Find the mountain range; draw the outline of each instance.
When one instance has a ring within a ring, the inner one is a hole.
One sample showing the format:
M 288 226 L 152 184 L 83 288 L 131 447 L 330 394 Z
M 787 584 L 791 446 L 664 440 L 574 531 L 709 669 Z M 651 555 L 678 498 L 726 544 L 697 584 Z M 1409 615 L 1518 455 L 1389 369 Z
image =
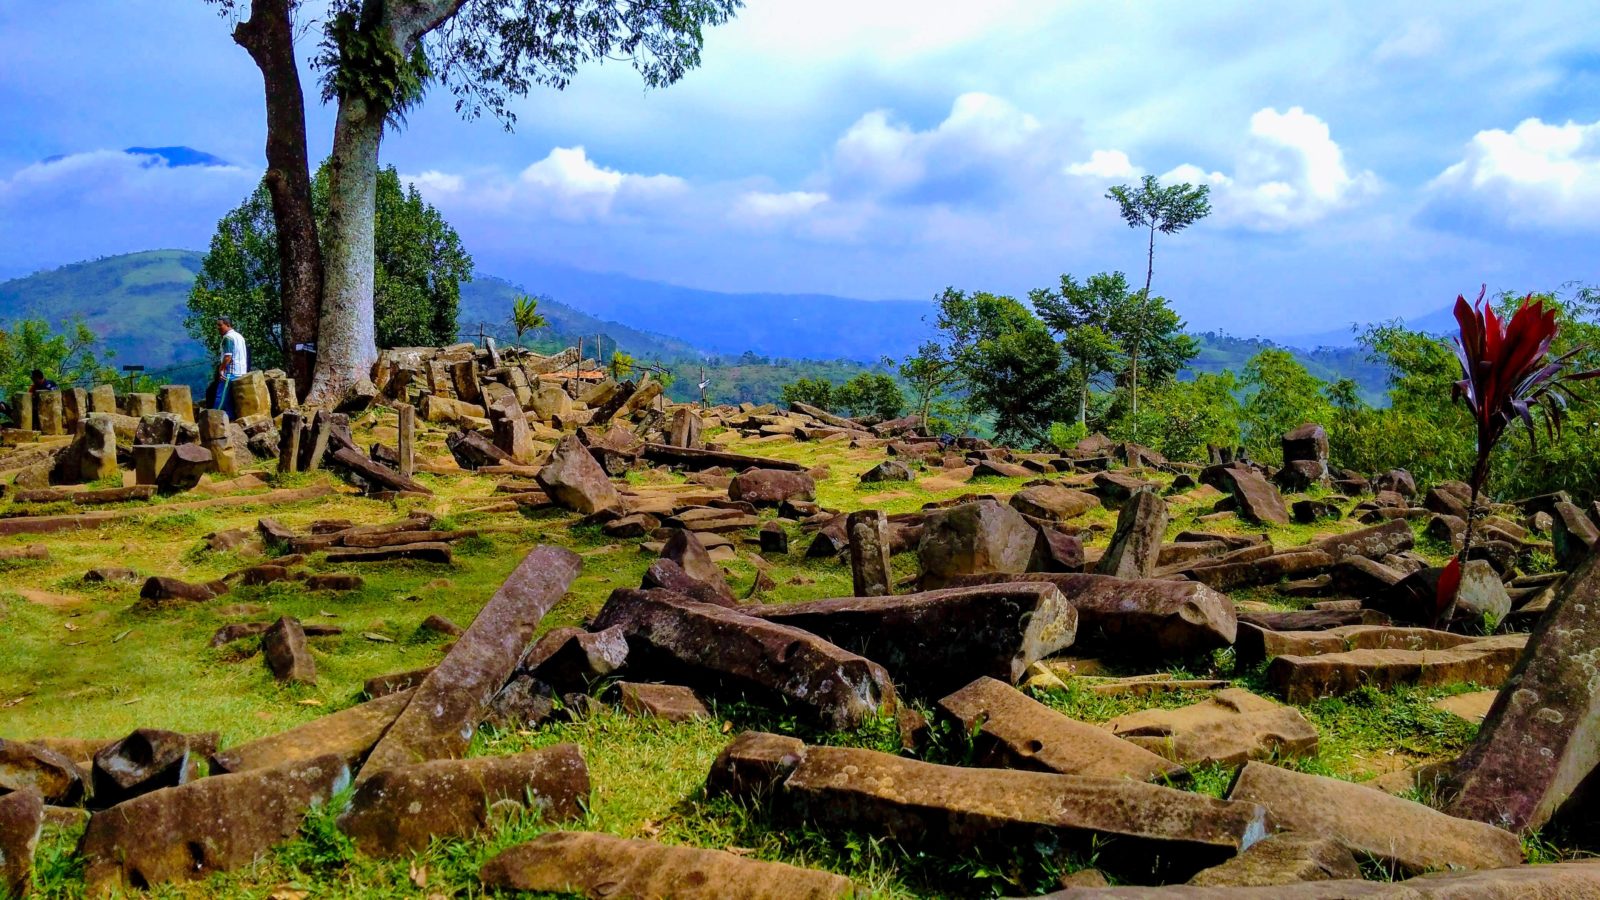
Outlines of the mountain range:
M 736 294 L 700 290 L 643 280 L 549 266 L 524 271 L 516 281 L 481 274 L 462 286 L 458 321 L 463 338 L 476 337 L 480 330 L 504 341 L 511 338 L 508 322 L 513 296 L 524 292 L 545 295 L 539 306 L 551 326 L 535 336 L 542 345 L 562 346 L 604 335 L 607 349 L 617 345 L 642 361 L 671 362 L 738 359 L 747 365 L 784 360 L 854 360 L 858 366 L 908 355 L 933 332 L 930 303 L 917 301 L 865 301 L 825 295 Z M 188 292 L 201 263 L 202 253 L 177 249 L 148 251 L 84 261 L 0 283 L 0 321 L 36 315 L 56 322 L 81 316 L 115 354 L 117 364 L 142 364 L 153 372 L 202 357 L 205 350 L 181 329 Z M 1381 399 L 1385 372 L 1348 344 L 1308 350 L 1290 349 L 1312 373 L 1325 380 L 1354 377 L 1370 400 Z M 1201 354 L 1190 367 L 1196 371 L 1240 370 L 1251 355 L 1276 343 L 1259 339 L 1200 333 Z

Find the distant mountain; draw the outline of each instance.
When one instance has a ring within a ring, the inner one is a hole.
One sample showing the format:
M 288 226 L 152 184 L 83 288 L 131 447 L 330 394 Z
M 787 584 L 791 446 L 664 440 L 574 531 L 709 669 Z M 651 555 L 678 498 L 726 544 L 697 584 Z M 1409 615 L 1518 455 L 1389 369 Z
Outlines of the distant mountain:
M 1359 333 L 1367 325 L 1360 323 L 1352 323 L 1340 329 L 1319 332 L 1275 337 L 1270 340 L 1283 345 L 1300 348 L 1341 348 L 1356 347 Z M 1446 307 L 1423 315 L 1401 320 L 1407 328 L 1433 335 L 1442 335 L 1455 332 L 1457 327 L 1451 307 Z
M 818 294 L 724 293 L 552 265 L 530 265 L 516 273 L 516 279 L 535 292 L 546 293 L 596 316 L 629 323 L 634 327 L 669 335 L 712 353 L 736 356 L 747 351 L 778 358 L 847 359 L 874 363 L 886 355 L 898 358 L 912 354 L 933 332 L 934 305 L 927 301 L 903 300 L 870 301 Z
M 550 329 L 529 337 L 545 343 L 557 341 L 564 345 L 573 345 L 580 336 L 587 341 L 585 356 L 593 356 L 593 339 L 598 335 L 605 335 L 607 352 L 615 344 L 642 361 L 671 361 L 702 358 L 703 352 L 688 343 L 668 336 L 639 330 L 616 322 L 602 320 L 560 301 L 540 301 L 539 310 L 550 323 Z M 510 340 L 515 336 L 509 324 L 514 295 L 532 292 L 497 277 L 477 275 L 473 281 L 462 285 L 457 322 L 462 339 L 475 338 L 480 329 L 500 340 Z
M 1369 359 L 1361 348 L 1323 346 L 1313 350 L 1285 346 L 1260 338 L 1243 338 L 1217 333 L 1207 332 L 1194 335 L 1199 344 L 1200 354 L 1188 365 L 1191 371 L 1216 374 L 1228 369 L 1240 374 L 1251 357 L 1266 349 L 1287 349 L 1313 376 L 1330 383 L 1343 377 L 1356 381 L 1364 400 L 1373 404 L 1386 404 L 1388 370 L 1384 366 Z

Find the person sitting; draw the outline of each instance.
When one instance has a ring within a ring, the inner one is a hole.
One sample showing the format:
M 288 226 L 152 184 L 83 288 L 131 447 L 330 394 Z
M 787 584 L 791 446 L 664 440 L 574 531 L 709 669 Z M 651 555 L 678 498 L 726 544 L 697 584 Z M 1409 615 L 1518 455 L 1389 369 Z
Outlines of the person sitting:
M 36 394 L 42 391 L 51 391 L 59 389 L 57 383 L 46 378 L 41 370 L 35 367 L 30 374 L 31 380 L 30 389 L 30 393 Z

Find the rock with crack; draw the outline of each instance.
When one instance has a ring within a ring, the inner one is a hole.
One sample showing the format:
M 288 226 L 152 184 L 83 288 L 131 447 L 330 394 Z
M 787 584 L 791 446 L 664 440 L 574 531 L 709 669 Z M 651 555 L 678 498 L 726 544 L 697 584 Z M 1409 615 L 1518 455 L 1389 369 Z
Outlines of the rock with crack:
M 364 855 L 385 858 L 425 851 L 434 838 L 469 838 L 507 818 L 529 812 L 537 821 L 556 822 L 580 816 L 590 797 L 590 777 L 578 745 L 568 743 L 512 755 L 440 760 L 388 768 L 363 781 L 353 795 L 348 809 L 338 817 L 338 825 Z
M 573 435 L 567 435 L 557 444 L 548 461 L 539 471 L 535 479 L 552 501 L 584 515 L 591 515 L 601 511 L 620 510 L 623 504 L 621 496 L 587 448 Z
M 311 806 L 324 803 L 349 782 L 349 769 L 341 757 L 330 755 L 265 769 L 209 777 L 133 798 L 113 809 L 96 813 L 90 820 L 79 850 L 85 862 L 85 879 L 92 893 L 123 891 L 197 879 L 252 864 L 274 846 L 294 837 Z
M 1184 767 L 1096 726 L 1067 717 L 999 680 L 983 677 L 939 701 L 939 709 L 960 724 L 963 732 L 974 737 L 978 765 L 1108 778 L 1129 778 L 1140 781 L 1158 781 L 1182 776 Z
M 486 888 L 530 892 L 550 892 L 601 900 L 608 898 L 644 898 L 671 897 L 675 900 L 707 900 L 736 897 L 746 900 L 823 900 L 856 896 L 854 886 L 843 876 L 784 864 L 748 859 L 729 852 L 667 845 L 593 832 L 551 832 L 500 853 L 483 866 L 479 876 Z
M 883 664 L 907 690 L 932 699 L 985 675 L 1016 684 L 1032 663 L 1073 645 L 1080 614 L 1053 585 L 1040 582 L 1023 583 L 951 588 L 912 594 L 865 598 L 841 598 L 761 607 L 751 610 L 751 615 L 804 630 Z
M 1426 806 L 1361 785 L 1332 778 L 1295 772 L 1262 762 L 1250 762 L 1242 769 L 1229 794 L 1230 799 L 1258 803 L 1270 810 L 1274 828 L 1334 839 L 1356 854 L 1364 854 L 1412 874 L 1439 869 L 1490 869 L 1521 864 L 1522 848 L 1515 834 L 1483 823 L 1452 817 Z
M 1148 578 L 1154 574 L 1169 516 L 1166 502 L 1153 492 L 1139 491 L 1123 504 L 1111 542 L 1096 567 L 1098 574 L 1129 578 Z
M 1343 696 L 1368 685 L 1383 691 L 1399 685 L 1430 686 L 1470 682 L 1497 687 L 1507 679 L 1528 641 L 1527 635 L 1500 635 L 1445 650 L 1356 650 L 1311 656 L 1278 656 L 1268 666 L 1267 679 L 1290 703 L 1305 704 L 1319 698 Z
M 851 729 L 897 707 L 893 684 L 882 666 L 836 646 L 809 632 L 665 592 L 625 590 L 614 591 L 592 625 L 597 629 L 620 626 L 629 639 L 629 675 L 672 682 L 681 680 L 717 691 L 747 691 L 784 699 L 833 728 Z
M 569 550 L 541 545 L 531 550 L 481 610 L 441 663 L 416 688 L 412 700 L 375 747 L 360 771 L 362 780 L 387 767 L 463 756 L 491 700 L 511 676 L 540 621 L 563 596 L 581 569 L 581 559 Z
M 1034 555 L 1037 535 L 1027 518 L 1015 510 L 989 498 L 933 511 L 926 518 L 918 549 L 922 586 L 929 589 L 943 587 L 962 576 L 1024 573 Z
M 1106 726 L 1114 735 L 1188 767 L 1213 764 L 1237 767 L 1252 759 L 1295 758 L 1316 755 L 1319 733 L 1300 711 L 1242 689 L 1228 688 L 1199 703 L 1175 709 L 1146 709 L 1111 719 Z
M 1199 873 L 1188 882 L 1192 885 L 1215 887 L 1244 887 L 1280 885 L 1361 878 L 1360 868 L 1350 850 L 1335 841 L 1323 836 L 1282 832 L 1259 842 L 1227 862 Z
M 1247 520 L 1255 523 L 1286 525 L 1290 523 L 1288 510 L 1281 495 L 1275 487 L 1254 470 L 1237 467 L 1225 467 L 1221 472 L 1227 491 L 1234 496 L 1240 515 Z

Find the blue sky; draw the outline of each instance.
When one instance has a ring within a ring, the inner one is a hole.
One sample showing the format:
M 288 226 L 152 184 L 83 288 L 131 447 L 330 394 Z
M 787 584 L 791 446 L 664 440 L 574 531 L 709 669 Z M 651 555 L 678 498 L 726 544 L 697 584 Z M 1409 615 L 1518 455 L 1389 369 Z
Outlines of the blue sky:
M 1600 281 L 1594 248 L 1600 233 L 1600 29 L 1590 3 L 1336 3 L 752 0 L 736 21 L 708 35 L 704 66 L 675 87 L 647 93 L 625 64 L 586 69 L 566 92 L 540 91 L 518 103 L 515 133 L 490 121 L 460 122 L 440 91 L 384 147 L 384 161 L 400 167 L 457 226 L 484 272 L 514 275 L 528 263 L 556 263 L 718 290 L 830 293 L 868 298 L 927 298 L 946 285 L 1019 294 L 1060 276 L 1118 268 L 1142 274 L 1143 244 L 1102 197 L 1107 187 L 1146 172 L 1212 184 L 1216 215 L 1158 246 L 1155 285 L 1195 327 L 1278 336 L 1330 331 L 1353 321 L 1431 313 L 1462 291 L 1549 288 L 1571 280 Z M 111 253 L 170 246 L 203 249 L 214 224 L 259 178 L 264 130 L 260 77 L 212 8 L 198 0 L 64 0 L 51 4 L 0 3 L 0 277 Z M 165 167 L 118 152 L 125 146 L 189 145 L 231 161 L 231 166 Z M 331 114 L 311 91 L 310 139 L 319 157 L 331 138 Z

